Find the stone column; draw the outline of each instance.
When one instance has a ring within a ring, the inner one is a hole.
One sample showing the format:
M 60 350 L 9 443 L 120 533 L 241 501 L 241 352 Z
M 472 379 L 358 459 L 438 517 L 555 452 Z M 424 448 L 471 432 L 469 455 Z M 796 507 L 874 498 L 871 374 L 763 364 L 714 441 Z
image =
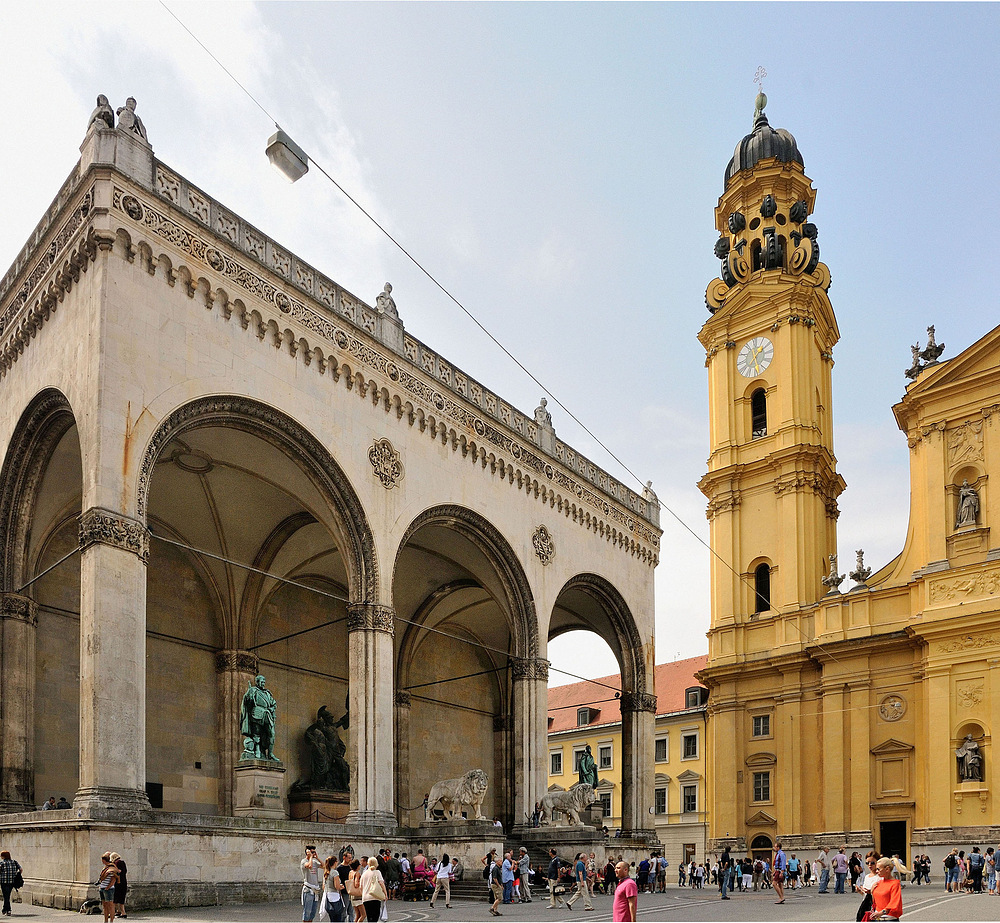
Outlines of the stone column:
M 514 824 L 512 832 L 518 832 L 527 828 L 535 803 L 547 792 L 547 686 L 549 662 L 544 658 L 528 659 L 516 658 L 511 660 L 512 676 L 513 725 L 513 804 Z
M 350 731 L 351 809 L 346 822 L 395 829 L 396 821 L 393 807 L 394 763 L 393 746 L 394 692 L 393 663 L 394 613 L 391 607 L 374 604 L 348 605 L 349 659 L 350 686 L 349 691 Z
M 653 805 L 654 758 L 653 745 L 656 703 L 656 695 L 625 692 L 621 698 L 622 734 L 622 834 L 628 836 L 655 839 L 653 816 L 649 814 L 649 807 Z
M 146 775 L 145 669 L 146 649 L 146 567 L 148 559 L 149 532 L 141 522 L 106 509 L 92 507 L 82 514 L 80 524 L 81 569 L 80 628 L 80 784 L 73 805 L 93 813 L 148 810 L 150 806 L 145 789 Z
M 400 690 L 395 693 L 395 725 L 394 729 L 395 743 L 395 778 L 394 795 L 399 825 L 405 826 L 415 826 L 423 822 L 423 811 L 414 812 L 407 810 L 413 806 L 414 801 L 410 786 L 410 764 L 409 755 L 411 704 L 411 693 L 404 690 Z
M 513 810 L 513 796 L 514 782 L 512 770 L 512 739 L 514 726 L 512 716 L 508 714 L 500 714 L 493 717 L 493 770 L 490 774 L 490 785 L 493 795 L 493 815 L 500 818 L 505 831 L 510 829 L 517 820 Z
M 243 749 L 243 737 L 240 731 L 240 713 L 243 695 L 258 673 L 259 659 L 255 653 L 244 650 L 228 649 L 216 652 L 216 662 L 218 699 L 219 781 L 218 802 L 220 811 L 227 816 L 233 816 L 235 804 L 235 766 Z
M 13 593 L 0 595 L 0 623 L 2 634 L 2 658 L 0 664 L 3 686 L 0 702 L 0 813 L 35 810 L 33 752 L 34 747 L 35 643 L 37 620 L 37 606 L 31 598 Z

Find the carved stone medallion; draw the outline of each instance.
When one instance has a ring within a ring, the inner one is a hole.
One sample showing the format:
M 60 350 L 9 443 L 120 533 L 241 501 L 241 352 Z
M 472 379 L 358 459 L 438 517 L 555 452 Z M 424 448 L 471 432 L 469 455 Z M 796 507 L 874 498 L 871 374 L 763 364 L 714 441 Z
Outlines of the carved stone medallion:
M 893 722 L 902 718 L 906 711 L 906 702 L 904 698 L 896 694 L 891 694 L 883 697 L 879 703 L 878 710 L 882 719 L 888 722 Z
M 402 478 L 404 473 L 399 454 L 393 447 L 388 439 L 383 438 L 376 441 L 369 450 L 368 456 L 376 475 L 388 491 L 397 485 Z
M 555 552 L 555 545 L 550 533 L 544 525 L 539 525 L 534 532 L 532 536 L 532 542 L 534 549 L 542 564 L 547 565 L 553 559 Z

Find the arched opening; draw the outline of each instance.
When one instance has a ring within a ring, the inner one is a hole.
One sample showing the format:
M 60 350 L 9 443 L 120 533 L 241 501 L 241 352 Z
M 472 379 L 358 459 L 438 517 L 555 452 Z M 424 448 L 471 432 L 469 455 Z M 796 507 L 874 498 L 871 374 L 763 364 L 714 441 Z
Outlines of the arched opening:
M 80 561 L 76 554 L 82 498 L 82 462 L 79 435 L 71 406 L 60 392 L 48 389 L 35 397 L 24 412 L 10 442 L 0 476 L 0 524 L 4 593 L 32 601 L 22 618 L 4 619 L 4 771 L 0 786 L 0 810 L 33 809 L 37 791 L 73 798 L 79 784 L 80 685 Z M 36 687 L 36 678 L 43 683 L 44 695 Z
M 621 827 L 622 813 L 622 787 L 620 783 L 623 741 L 620 724 L 620 665 L 614 652 L 603 636 L 596 631 L 573 629 L 553 637 L 548 644 L 547 655 L 550 663 L 547 714 L 548 749 L 546 770 L 549 790 L 567 790 L 579 781 L 579 763 L 589 742 L 599 782 L 595 793 L 601 803 L 604 824 L 613 830 Z
M 481 768 L 490 781 L 480 810 L 487 818 L 499 817 L 505 830 L 524 822 L 527 766 L 520 748 L 530 745 L 517 685 L 536 658 L 538 646 L 533 603 L 526 579 L 509 542 L 487 520 L 467 509 L 452 506 L 430 509 L 413 521 L 399 546 L 393 578 L 393 604 L 397 619 L 395 649 L 397 697 L 396 704 L 395 788 L 398 819 L 407 826 L 423 820 L 422 800 L 436 782 Z
M 599 782 L 601 777 L 602 747 L 614 762 L 604 770 L 620 780 L 620 788 L 614 792 L 607 826 L 628 832 L 654 826 L 648 809 L 653 806 L 654 791 L 650 775 L 637 773 L 638 767 L 649 765 L 653 759 L 654 690 L 647 686 L 646 663 L 652 664 L 652 638 L 642 639 L 628 605 L 610 581 L 592 574 L 581 574 L 568 581 L 558 596 L 549 623 L 549 643 L 558 651 L 557 639 L 570 633 L 579 638 L 581 632 L 590 633 L 582 639 L 584 644 L 595 645 L 594 634 L 603 642 L 617 665 L 617 674 L 577 685 L 582 697 L 579 703 L 563 701 L 571 686 L 549 689 L 549 709 L 558 709 L 565 704 L 573 704 L 569 724 L 575 716 L 577 725 L 561 756 L 563 771 L 560 783 L 568 788 L 580 781 L 576 769 L 581 752 L 589 744 Z M 552 761 L 557 745 L 550 742 L 549 777 L 554 780 Z M 618 725 L 613 733 L 597 730 L 601 725 Z M 556 714 L 550 710 L 549 715 L 555 724 Z M 562 715 L 559 726 L 566 722 Z
M 178 410 L 154 435 L 143 471 L 148 473 L 141 496 L 152 537 L 147 572 L 146 771 L 151 803 L 171 812 L 236 813 L 234 767 L 244 748 L 238 720 L 242 696 L 258 671 L 279 704 L 273 752 L 285 764 L 287 785 L 309 786 L 316 768 L 305 735 L 324 705 L 336 719 L 343 715 L 349 686 L 347 604 L 357 590 L 373 580 L 374 547 L 359 503 L 328 452 L 306 430 L 270 409 L 245 400 L 220 398 Z M 346 792 L 342 804 L 322 819 L 341 820 L 348 811 Z M 345 750 L 350 753 L 350 731 L 342 731 Z M 350 526 L 340 511 L 351 509 Z
M 751 425 L 752 439 L 756 439 L 761 438 L 767 435 L 767 402 L 766 391 L 762 388 L 758 388 L 751 394 Z
M 770 837 L 766 835 L 760 834 L 753 837 L 750 844 L 750 849 L 751 855 L 754 860 L 760 859 L 770 861 L 772 856 L 773 843 Z
M 754 613 L 767 612 L 771 607 L 771 576 L 770 565 L 765 562 L 758 565 L 754 571 Z

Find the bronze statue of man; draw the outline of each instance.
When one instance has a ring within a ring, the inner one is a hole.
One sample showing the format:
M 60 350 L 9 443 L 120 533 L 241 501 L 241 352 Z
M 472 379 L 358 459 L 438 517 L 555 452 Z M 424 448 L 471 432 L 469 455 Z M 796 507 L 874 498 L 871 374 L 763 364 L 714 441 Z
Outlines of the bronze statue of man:
M 259 759 L 280 762 L 273 752 L 275 733 L 276 701 L 266 686 L 264 675 L 258 675 L 254 683 L 249 685 L 242 701 L 240 729 L 245 738 L 242 759 Z
M 589 743 L 580 758 L 578 772 L 580 784 L 589 784 L 596 789 L 598 785 L 598 777 L 596 765 Z

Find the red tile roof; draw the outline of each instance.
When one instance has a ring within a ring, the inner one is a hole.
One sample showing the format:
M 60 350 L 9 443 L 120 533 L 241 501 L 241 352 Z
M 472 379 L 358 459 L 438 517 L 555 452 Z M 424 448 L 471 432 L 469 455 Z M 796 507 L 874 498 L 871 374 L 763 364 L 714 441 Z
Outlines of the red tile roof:
M 618 723 L 621 719 L 619 702 L 614 693 L 622 687 L 619 674 L 598 679 L 553 687 L 548 690 L 548 715 L 551 720 L 548 726 L 549 733 L 577 728 L 577 709 L 585 705 L 600 711 L 591 720 L 591 726 Z M 701 686 L 694 674 L 707 666 L 707 655 L 654 666 L 654 679 L 657 698 L 657 715 L 685 709 L 685 690 L 693 686 Z

